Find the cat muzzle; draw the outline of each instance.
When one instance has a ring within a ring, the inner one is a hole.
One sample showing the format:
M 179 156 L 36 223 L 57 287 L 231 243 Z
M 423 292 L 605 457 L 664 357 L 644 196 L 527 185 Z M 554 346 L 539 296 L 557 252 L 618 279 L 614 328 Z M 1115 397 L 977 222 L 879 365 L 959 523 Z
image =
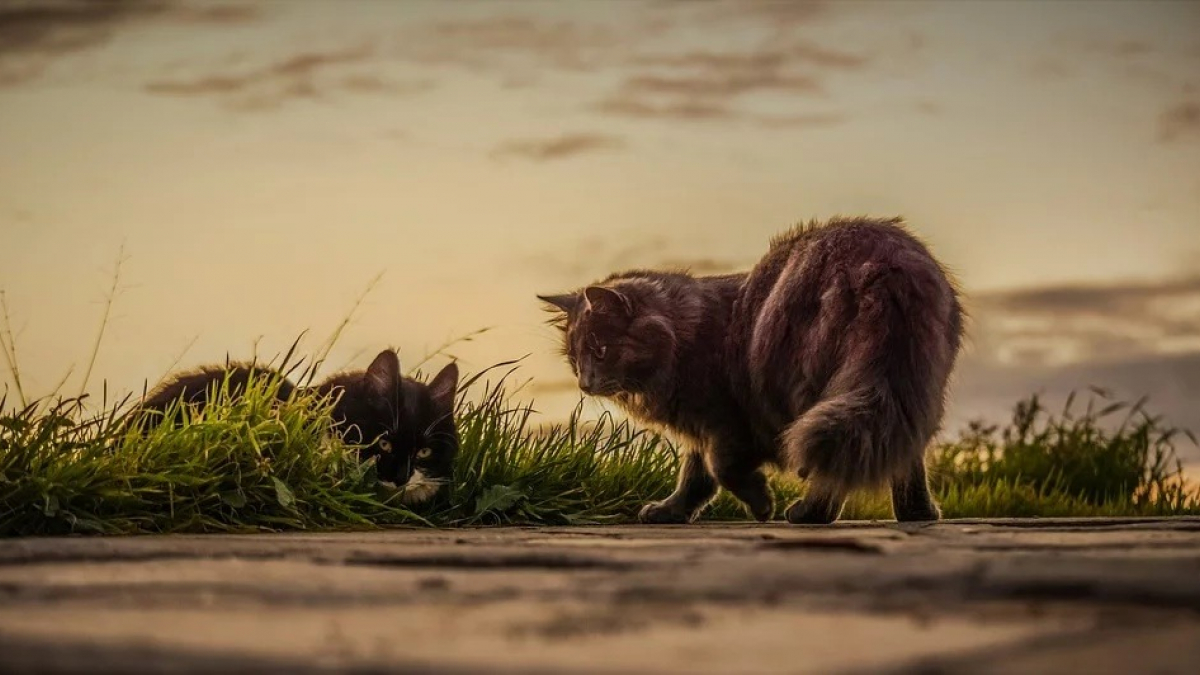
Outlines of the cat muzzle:
M 619 392 L 619 388 L 611 382 L 588 382 L 586 383 L 580 382 L 580 389 L 585 395 L 602 397 L 607 396 L 611 396 Z

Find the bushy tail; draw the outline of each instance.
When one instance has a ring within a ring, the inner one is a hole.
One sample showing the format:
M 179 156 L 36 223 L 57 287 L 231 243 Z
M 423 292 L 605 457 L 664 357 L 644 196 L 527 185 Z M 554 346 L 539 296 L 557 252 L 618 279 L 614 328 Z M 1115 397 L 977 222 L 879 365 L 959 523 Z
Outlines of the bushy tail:
M 789 466 L 803 476 L 812 478 L 840 491 L 883 485 L 903 474 L 921 457 L 928 439 L 913 433 L 885 385 L 875 384 L 823 400 L 792 423 L 783 433 L 783 443 Z
M 790 468 L 834 491 L 880 486 L 910 473 L 916 464 L 923 461 L 925 449 L 939 427 L 944 409 L 944 391 L 958 348 L 961 316 L 953 291 L 948 297 L 931 297 L 916 291 L 913 278 L 883 271 L 857 299 L 858 310 L 842 337 L 838 363 L 820 401 L 790 424 L 781 436 L 784 459 Z

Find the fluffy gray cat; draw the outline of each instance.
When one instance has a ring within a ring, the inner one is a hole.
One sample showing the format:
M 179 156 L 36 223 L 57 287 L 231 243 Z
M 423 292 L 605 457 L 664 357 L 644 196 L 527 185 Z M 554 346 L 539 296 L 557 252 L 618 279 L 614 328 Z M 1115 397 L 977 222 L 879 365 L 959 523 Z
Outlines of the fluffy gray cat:
M 772 464 L 809 480 L 806 497 L 787 508 L 786 519 L 793 523 L 830 523 L 838 519 L 849 491 L 890 484 L 894 515 L 900 521 L 936 520 L 941 516 L 928 488 L 923 456 L 944 415 L 945 392 L 963 337 L 963 312 L 954 282 L 928 249 L 905 229 L 901 219 L 837 218 L 825 223 L 809 222 L 775 238 L 764 258 L 748 273 L 714 276 L 642 270 L 619 272 L 575 292 L 539 297 L 551 306 L 564 340 L 564 352 L 584 393 L 612 398 L 637 418 L 672 431 L 687 441 L 677 487 L 666 500 L 646 505 L 640 516 L 647 523 L 691 522 L 723 486 L 741 500 L 757 520 L 769 520 L 776 509 L 762 468 Z

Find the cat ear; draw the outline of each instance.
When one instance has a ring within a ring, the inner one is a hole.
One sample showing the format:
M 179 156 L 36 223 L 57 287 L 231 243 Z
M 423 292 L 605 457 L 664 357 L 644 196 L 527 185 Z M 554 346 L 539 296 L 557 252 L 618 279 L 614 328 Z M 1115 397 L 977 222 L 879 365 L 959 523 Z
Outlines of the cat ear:
M 367 369 L 365 375 L 365 381 L 374 394 L 384 397 L 392 396 L 401 378 L 399 360 L 395 351 L 390 349 L 380 352 Z
M 430 394 L 439 409 L 453 411 L 454 407 L 454 398 L 457 391 L 459 372 L 456 362 L 451 362 L 440 371 L 429 383 Z
M 537 295 L 539 299 L 553 307 L 569 314 L 573 313 L 579 304 L 580 298 L 579 294 L 575 293 L 565 293 L 567 294 L 549 295 Z
M 626 315 L 632 315 L 632 304 L 627 296 L 611 288 L 600 286 L 590 286 L 584 290 L 584 298 L 589 308 L 602 313 L 622 313 Z

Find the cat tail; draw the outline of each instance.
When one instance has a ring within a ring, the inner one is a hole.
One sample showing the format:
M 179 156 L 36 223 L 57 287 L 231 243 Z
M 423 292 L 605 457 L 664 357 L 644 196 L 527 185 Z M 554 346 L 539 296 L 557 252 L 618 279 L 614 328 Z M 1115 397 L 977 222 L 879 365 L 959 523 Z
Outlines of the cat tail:
M 880 486 L 909 475 L 924 458 L 925 450 L 940 426 L 945 404 L 944 391 L 958 349 L 961 316 L 954 290 L 908 271 L 876 269 L 853 302 L 856 310 L 842 335 L 838 363 L 819 402 L 799 416 L 781 435 L 783 460 L 787 468 L 813 480 L 814 485 L 835 493 Z
M 924 445 L 903 429 L 905 425 L 898 407 L 885 386 L 865 386 L 823 400 L 792 423 L 783 433 L 783 445 L 787 467 L 820 484 L 831 492 L 844 493 L 860 487 L 878 487 L 905 473 L 917 458 L 923 457 Z

